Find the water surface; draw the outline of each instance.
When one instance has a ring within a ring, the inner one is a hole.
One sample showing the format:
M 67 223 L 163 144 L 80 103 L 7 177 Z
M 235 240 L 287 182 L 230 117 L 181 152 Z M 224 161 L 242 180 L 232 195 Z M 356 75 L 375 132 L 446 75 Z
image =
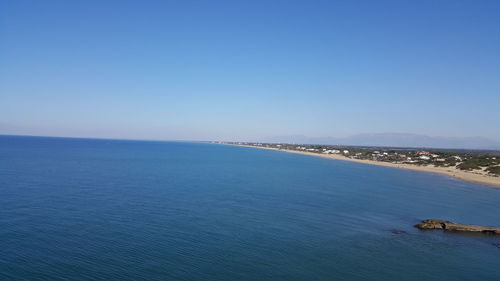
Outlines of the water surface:
M 500 280 L 500 248 L 494 246 L 500 239 L 492 236 L 451 234 L 438 231 L 419 231 L 411 226 L 421 219 L 438 218 L 464 223 L 500 225 L 500 189 L 462 181 L 445 176 L 252 148 L 199 143 L 130 141 L 1 136 L 0 141 L 0 279 L 7 280 L 472 280 Z

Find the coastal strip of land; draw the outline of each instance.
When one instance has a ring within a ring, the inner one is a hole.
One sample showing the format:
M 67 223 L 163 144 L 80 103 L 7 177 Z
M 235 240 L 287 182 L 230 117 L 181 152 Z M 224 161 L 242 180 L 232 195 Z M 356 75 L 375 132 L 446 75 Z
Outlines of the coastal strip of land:
M 341 154 L 324 154 L 306 151 L 300 151 L 288 149 L 271 147 L 249 145 L 247 144 L 231 144 L 234 145 L 254 148 L 261 149 L 265 149 L 305 155 L 338 160 L 355 162 L 365 164 L 373 165 L 396 168 L 405 169 L 424 172 L 428 172 L 442 174 L 462 180 L 491 186 L 500 187 L 500 177 L 486 174 L 484 171 L 472 171 L 460 170 L 455 167 L 438 167 L 430 165 L 420 165 L 401 163 L 394 163 L 363 159 L 355 159 L 347 157 Z

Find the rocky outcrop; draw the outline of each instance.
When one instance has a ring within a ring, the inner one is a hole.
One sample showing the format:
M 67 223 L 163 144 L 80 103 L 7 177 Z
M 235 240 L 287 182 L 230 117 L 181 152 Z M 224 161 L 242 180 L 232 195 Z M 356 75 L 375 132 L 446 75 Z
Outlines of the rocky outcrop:
M 500 235 L 500 227 L 492 227 L 472 225 L 468 225 L 458 224 L 453 222 L 441 220 L 433 219 L 422 220 L 422 222 L 414 226 L 418 228 L 424 230 L 437 229 L 441 229 L 447 231 L 463 232 L 478 233 L 491 234 L 496 235 Z

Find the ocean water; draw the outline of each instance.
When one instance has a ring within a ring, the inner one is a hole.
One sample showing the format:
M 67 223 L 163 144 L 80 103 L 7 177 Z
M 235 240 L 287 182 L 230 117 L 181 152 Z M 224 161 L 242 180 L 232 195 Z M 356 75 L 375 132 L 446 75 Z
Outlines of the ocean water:
M 500 238 L 492 236 L 455 234 L 438 231 L 420 231 L 412 226 L 421 219 L 438 218 L 464 223 L 500 225 L 500 189 L 462 181 L 444 176 L 259 149 L 202 143 L 159 142 L 25 137 L 1 136 L 0 141 L 0 280 L 331 280 L 500 280 Z

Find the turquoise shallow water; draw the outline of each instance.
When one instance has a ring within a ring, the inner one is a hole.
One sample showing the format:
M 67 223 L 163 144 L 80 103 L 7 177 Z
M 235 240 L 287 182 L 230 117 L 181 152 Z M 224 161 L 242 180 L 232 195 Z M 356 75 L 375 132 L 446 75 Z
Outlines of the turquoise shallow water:
M 0 140 L 0 279 L 5 280 L 472 280 L 500 280 L 500 248 L 494 246 L 500 239 L 492 236 L 450 234 L 437 231 L 422 232 L 411 227 L 421 219 L 440 218 L 465 223 L 500 225 L 500 189 L 461 181 L 444 176 L 250 148 L 198 143 L 124 141 L 3 136 Z

